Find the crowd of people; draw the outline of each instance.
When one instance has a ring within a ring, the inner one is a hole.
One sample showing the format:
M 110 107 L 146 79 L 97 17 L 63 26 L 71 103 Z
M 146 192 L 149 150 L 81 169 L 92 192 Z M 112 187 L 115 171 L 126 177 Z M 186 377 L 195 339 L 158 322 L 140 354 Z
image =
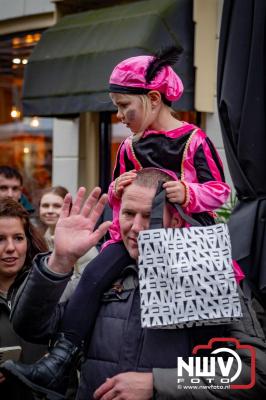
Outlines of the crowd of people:
M 44 190 L 40 200 L 39 217 L 41 226 L 36 230 L 30 221 L 30 214 L 25 211 L 22 200 L 22 178 L 9 167 L 0 168 L 0 298 L 5 306 L 6 323 L 21 345 L 22 351 L 19 359 L 7 361 L 1 365 L 0 390 L 15 382 L 13 388 L 22 386 L 30 397 L 34 393 L 49 399 L 63 399 L 68 397 L 69 381 L 78 368 L 80 372 L 76 400 L 95 399 L 101 400 L 116 399 L 136 400 L 161 399 L 219 399 L 230 398 L 230 388 L 223 390 L 208 388 L 204 390 L 177 389 L 177 357 L 191 357 L 194 346 L 205 344 L 212 338 L 234 338 L 256 349 L 256 384 L 248 391 L 238 389 L 233 391 L 237 399 L 262 399 L 266 392 L 266 347 L 265 338 L 249 299 L 238 285 L 243 318 L 229 324 L 210 327 L 199 326 L 180 329 L 150 329 L 141 327 L 140 295 L 138 271 L 138 235 L 149 228 L 151 208 L 158 187 L 161 183 L 167 199 L 164 209 L 164 227 L 178 229 L 189 226 L 172 205 L 179 204 L 185 213 L 204 225 L 215 224 L 214 211 L 225 203 L 230 193 L 230 187 L 225 183 L 222 163 L 212 142 L 198 126 L 176 119 L 172 112 L 171 102 L 179 99 L 184 91 L 182 81 L 172 68 L 180 54 L 180 49 L 173 48 L 154 56 L 137 56 L 122 61 L 114 69 L 110 77 L 110 97 L 118 111 L 116 116 L 131 130 L 132 135 L 124 140 L 119 148 L 108 196 L 96 187 L 85 200 L 85 188 L 80 188 L 73 199 L 64 187 L 59 186 Z M 38 345 L 45 356 L 37 360 L 25 359 L 26 348 L 23 340 Z M 112 220 L 99 222 L 108 201 L 112 209 Z M 249 360 L 243 359 L 243 380 L 248 380 Z M 17 341 L 5 343 L 4 332 L 0 334 L 0 346 L 16 345 Z M 110 235 L 98 251 L 97 246 L 108 231 Z M 8 318 L 11 303 L 11 323 Z M 202 385 L 207 385 L 202 376 Z

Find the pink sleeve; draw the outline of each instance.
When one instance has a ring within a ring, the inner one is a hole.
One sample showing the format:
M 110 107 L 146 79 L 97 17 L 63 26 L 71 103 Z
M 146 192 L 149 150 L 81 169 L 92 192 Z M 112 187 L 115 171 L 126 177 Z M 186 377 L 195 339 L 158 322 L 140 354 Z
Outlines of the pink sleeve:
M 210 181 L 203 184 L 197 183 L 190 183 L 186 182 L 189 188 L 189 200 L 188 205 L 184 208 L 188 214 L 194 213 L 198 213 L 206 211 L 213 211 L 221 207 L 227 200 L 230 194 L 231 190 L 229 185 L 223 182 Z
M 112 175 L 112 179 L 113 179 L 108 189 L 108 200 L 111 207 L 113 208 L 113 204 L 116 202 L 116 198 L 114 189 L 115 183 L 115 179 L 123 173 L 126 172 L 125 161 L 124 155 L 126 150 L 125 146 L 124 141 L 120 144 L 116 157 L 116 159 L 115 164 Z
M 125 159 L 126 148 L 125 143 L 125 139 L 120 145 L 117 152 L 115 164 L 113 171 L 112 178 L 113 181 L 119 176 L 123 173 L 126 172 Z
M 206 211 L 213 211 L 221 206 L 226 202 L 231 191 L 230 186 L 224 182 L 223 166 L 220 158 L 213 144 L 203 131 L 199 130 L 194 136 L 188 148 L 186 156 L 184 160 L 183 167 L 184 174 L 183 179 L 188 189 L 188 200 L 185 209 L 187 213 L 198 213 Z

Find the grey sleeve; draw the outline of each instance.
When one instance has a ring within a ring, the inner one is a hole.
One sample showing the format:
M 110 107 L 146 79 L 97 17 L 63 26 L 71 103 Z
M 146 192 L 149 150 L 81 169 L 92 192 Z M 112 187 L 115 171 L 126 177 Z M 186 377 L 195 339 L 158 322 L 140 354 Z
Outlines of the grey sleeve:
M 255 313 L 251 305 L 250 299 L 246 298 L 240 290 L 243 315 L 243 319 L 232 324 L 228 325 L 226 335 L 229 338 L 234 338 L 238 339 L 240 343 L 252 346 L 255 350 L 256 354 L 255 375 L 255 385 L 250 389 L 225 389 L 221 390 L 216 388 L 196 389 L 191 386 L 186 388 L 178 388 L 177 377 L 177 369 L 153 369 L 154 385 L 154 399 L 159 400 L 213 400 L 218 399 L 225 400 L 233 398 L 240 400 L 262 399 L 266 397 L 266 344 L 263 332 L 259 324 Z M 242 361 L 241 384 L 247 384 L 250 382 L 250 358 L 245 350 L 237 350 Z M 208 382 L 202 377 L 199 385 L 208 386 Z
M 191 388 L 178 388 L 177 379 L 177 369 L 153 369 L 154 389 L 154 394 L 153 399 L 156 400 L 215 400 L 221 397 L 217 397 L 215 393 L 213 395 L 210 391 L 203 389 L 198 389 L 198 390 Z M 227 395 L 226 399 L 230 398 L 227 391 Z M 204 380 L 200 383 L 204 386 Z
M 184 389 L 181 394 L 180 390 L 177 391 L 177 369 L 153 369 L 154 394 L 154 399 L 159 400 L 163 400 L 182 399 L 184 398 L 188 400 L 193 399 L 189 391 L 184 393 Z M 186 395 L 186 397 L 183 396 Z
M 12 307 L 11 318 L 15 331 L 24 339 L 35 343 L 47 343 L 52 335 L 56 333 L 60 321 L 64 311 L 64 303 L 58 303 L 67 285 L 72 274 L 62 275 L 54 274 L 46 268 L 46 260 L 47 254 L 40 254 L 35 257 L 32 268 L 27 278 L 17 294 Z

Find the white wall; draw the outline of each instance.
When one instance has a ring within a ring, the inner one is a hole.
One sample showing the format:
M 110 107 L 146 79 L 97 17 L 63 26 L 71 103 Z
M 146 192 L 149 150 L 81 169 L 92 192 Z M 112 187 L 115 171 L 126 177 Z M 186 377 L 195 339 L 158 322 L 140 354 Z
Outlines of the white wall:
M 63 120 L 54 118 L 53 141 L 53 167 L 52 186 L 58 185 L 65 186 L 73 195 L 76 193 L 78 186 L 78 177 L 79 155 L 79 118 L 72 120 Z
M 0 0 L 0 20 L 5 21 L 3 20 L 27 16 L 51 12 L 55 11 L 55 5 L 50 2 L 50 0 Z

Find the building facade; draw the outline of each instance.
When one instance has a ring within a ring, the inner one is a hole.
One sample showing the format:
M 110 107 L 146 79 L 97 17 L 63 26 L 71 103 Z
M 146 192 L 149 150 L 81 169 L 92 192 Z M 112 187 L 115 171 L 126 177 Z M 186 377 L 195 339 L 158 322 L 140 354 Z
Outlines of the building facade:
M 55 0 L 0 0 L 1 13 L 0 20 L 0 97 L 0 144 L 6 157 L 0 157 L 0 164 L 12 163 L 22 169 L 32 195 L 42 187 L 59 184 L 65 186 L 74 194 L 78 186 L 83 185 L 89 189 L 99 184 L 106 190 L 110 181 L 116 151 L 122 139 L 130 133 L 117 122 L 115 112 L 106 95 L 108 76 L 117 61 L 131 55 L 144 53 L 142 49 L 152 49 L 171 39 L 173 31 L 186 51 L 180 74 L 185 83 L 186 90 L 183 103 L 175 105 L 178 117 L 199 124 L 213 141 L 218 149 L 225 166 L 226 177 L 230 184 L 230 178 L 226 163 L 216 105 L 216 82 L 217 58 L 222 0 L 168 0 L 162 5 L 156 0 L 133 1 Z M 176 13 L 167 13 L 167 7 L 175 7 Z M 13 153 L 14 143 L 17 150 Z

